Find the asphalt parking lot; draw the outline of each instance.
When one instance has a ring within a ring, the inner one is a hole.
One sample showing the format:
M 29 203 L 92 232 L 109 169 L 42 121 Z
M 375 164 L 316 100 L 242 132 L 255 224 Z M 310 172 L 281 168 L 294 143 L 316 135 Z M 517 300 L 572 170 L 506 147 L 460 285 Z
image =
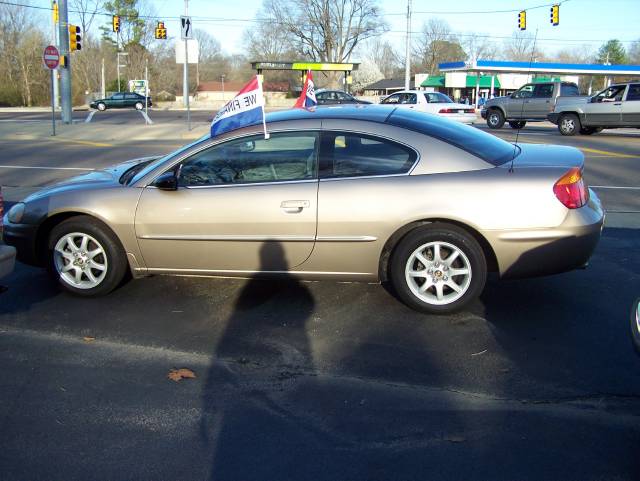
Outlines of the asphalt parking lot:
M 491 277 L 481 298 L 465 311 L 452 316 L 424 316 L 404 307 L 384 287 L 373 284 L 154 277 L 130 282 L 103 299 L 86 300 L 59 293 L 43 271 L 18 264 L 14 273 L 0 282 L 8 288 L 0 297 L 0 476 L 8 480 L 41 479 L 91 479 L 334 480 L 515 479 L 612 480 L 640 479 L 640 360 L 631 347 L 627 331 L 629 310 L 640 291 L 640 131 L 608 131 L 592 136 L 561 137 L 554 128 L 542 124 L 525 127 L 518 136 L 520 142 L 565 144 L 580 148 L 586 156 L 586 178 L 603 201 L 609 220 L 589 268 L 547 278 L 503 282 Z M 180 131 L 184 119 L 152 112 L 153 128 L 175 125 L 174 134 L 157 140 L 113 139 L 111 131 L 143 121 L 135 111 L 91 119 L 100 138 L 53 139 L 36 133 L 40 117 L 21 118 L 32 122 L 0 122 L 0 180 L 8 204 L 48 182 L 130 158 L 167 152 L 185 143 L 192 134 Z M 196 378 L 173 382 L 166 377 L 172 367 L 194 370 Z M 196 132 L 206 130 L 207 112 L 194 116 Z M 494 134 L 513 142 L 516 132 L 505 127 Z

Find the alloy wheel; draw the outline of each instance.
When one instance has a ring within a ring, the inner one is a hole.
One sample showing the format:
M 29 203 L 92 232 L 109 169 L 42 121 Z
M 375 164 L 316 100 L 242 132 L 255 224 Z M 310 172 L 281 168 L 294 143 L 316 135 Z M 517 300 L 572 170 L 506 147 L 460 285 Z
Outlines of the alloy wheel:
M 104 247 L 94 238 L 86 233 L 72 232 L 60 238 L 54 248 L 54 264 L 59 277 L 70 286 L 80 289 L 91 289 L 99 285 L 104 279 L 107 273 L 108 262 Z
M 433 305 L 444 305 L 452 303 L 461 298 L 469 288 L 472 276 L 471 264 L 464 252 L 454 245 L 449 243 L 436 241 L 424 244 L 414 250 L 408 259 L 405 269 L 405 276 L 408 287 L 415 296 L 423 302 Z

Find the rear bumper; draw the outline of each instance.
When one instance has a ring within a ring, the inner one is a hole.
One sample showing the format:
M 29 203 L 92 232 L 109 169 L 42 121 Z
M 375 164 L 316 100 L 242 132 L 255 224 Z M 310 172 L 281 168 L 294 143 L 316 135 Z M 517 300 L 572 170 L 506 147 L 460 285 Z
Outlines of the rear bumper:
M 7 245 L 12 246 L 17 250 L 16 257 L 19 261 L 30 265 L 39 266 L 41 263 L 37 252 L 36 245 L 37 225 L 17 224 L 9 223 L 5 222 L 4 229 L 4 241 Z
M 11 246 L 0 244 L 0 278 L 4 277 L 12 272 L 14 268 L 16 253 L 16 249 Z
M 558 125 L 559 114 L 557 113 L 549 113 L 547 116 L 547 120 L 554 124 Z
M 470 114 L 441 114 L 441 117 L 466 124 L 470 124 L 477 120 L 477 117 L 475 113 Z
M 501 278 L 519 278 L 551 275 L 585 267 L 599 242 L 604 223 L 604 212 L 597 196 L 591 190 L 588 204 L 579 209 L 569 210 L 564 222 L 558 227 L 546 229 L 514 230 L 495 232 L 489 235 L 494 238 L 490 241 L 494 249 L 498 262 Z

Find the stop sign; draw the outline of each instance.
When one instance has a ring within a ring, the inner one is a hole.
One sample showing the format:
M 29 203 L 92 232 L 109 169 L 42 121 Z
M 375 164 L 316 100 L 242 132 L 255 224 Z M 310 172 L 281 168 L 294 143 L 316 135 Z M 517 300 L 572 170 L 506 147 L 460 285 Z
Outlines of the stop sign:
M 58 67 L 60 57 L 58 50 L 55 46 L 49 45 L 44 50 L 43 57 L 43 61 L 45 65 L 48 69 L 54 69 Z

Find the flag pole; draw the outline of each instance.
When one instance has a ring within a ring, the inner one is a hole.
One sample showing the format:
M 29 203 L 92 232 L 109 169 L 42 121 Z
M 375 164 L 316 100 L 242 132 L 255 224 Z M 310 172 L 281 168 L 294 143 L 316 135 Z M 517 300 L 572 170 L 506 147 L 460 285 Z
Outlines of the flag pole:
M 268 140 L 270 138 L 270 134 L 267 131 L 266 125 L 265 110 L 265 101 L 262 83 L 263 78 L 263 74 L 256 74 L 257 78 L 261 96 L 262 96 L 262 103 L 261 107 L 262 111 L 262 119 L 264 135 L 265 140 Z

